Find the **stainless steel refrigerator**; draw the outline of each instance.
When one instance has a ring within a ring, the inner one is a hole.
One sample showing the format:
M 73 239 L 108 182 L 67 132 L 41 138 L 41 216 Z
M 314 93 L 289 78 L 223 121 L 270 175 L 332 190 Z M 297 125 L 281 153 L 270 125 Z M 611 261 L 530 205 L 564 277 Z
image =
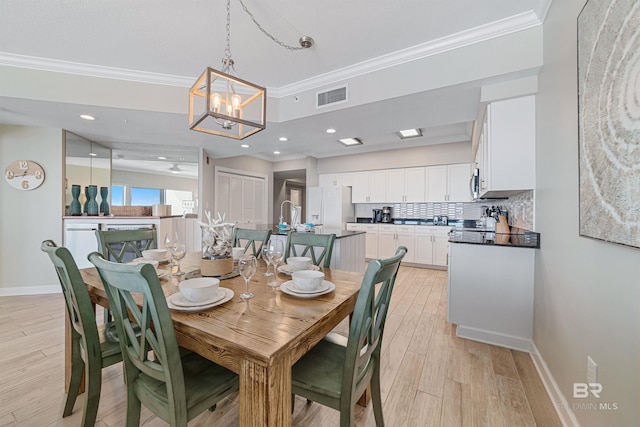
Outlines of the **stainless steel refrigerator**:
M 346 228 L 346 222 L 354 222 L 354 206 L 351 200 L 351 187 L 307 187 L 307 222 L 317 225 L 321 224 L 324 229 L 333 229 L 342 230 Z

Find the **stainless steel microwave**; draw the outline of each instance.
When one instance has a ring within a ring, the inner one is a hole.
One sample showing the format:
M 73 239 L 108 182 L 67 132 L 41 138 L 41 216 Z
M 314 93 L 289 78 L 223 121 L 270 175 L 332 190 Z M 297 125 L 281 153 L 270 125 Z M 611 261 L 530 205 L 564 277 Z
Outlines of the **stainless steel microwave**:
M 480 197 L 480 172 L 478 168 L 474 168 L 473 174 L 470 181 L 470 189 L 471 195 L 473 200 L 478 200 Z

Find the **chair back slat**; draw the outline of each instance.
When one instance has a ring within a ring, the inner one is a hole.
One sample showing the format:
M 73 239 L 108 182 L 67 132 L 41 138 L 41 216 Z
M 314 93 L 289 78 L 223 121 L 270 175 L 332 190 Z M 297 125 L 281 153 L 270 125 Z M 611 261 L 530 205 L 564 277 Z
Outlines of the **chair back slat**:
M 102 254 L 95 252 L 89 255 L 89 259 L 96 267 L 103 282 L 116 323 L 120 340 L 125 368 L 126 381 L 134 381 L 136 377 L 142 373 L 163 383 L 172 401 L 169 405 L 186 405 L 186 396 L 184 390 L 184 380 L 181 361 L 172 321 L 164 294 L 156 272 L 152 265 L 142 263 L 133 265 L 113 263 L 105 260 Z M 140 328 L 139 336 L 135 334 L 136 327 Z
M 379 359 L 381 350 L 382 338 L 390 299 L 400 264 L 407 251 L 406 247 L 400 246 L 393 257 L 383 260 L 379 259 L 373 260 L 368 265 L 356 303 L 351 322 L 347 346 L 343 378 L 342 393 L 357 399 L 364 391 L 374 373 L 373 371 L 376 364 L 373 359 Z
M 107 260 L 122 263 L 131 261 L 132 259 L 142 257 L 142 252 L 149 249 L 153 249 L 157 248 L 157 234 L 156 229 L 140 229 L 138 230 L 97 230 L 96 234 L 99 250 Z
M 323 234 L 301 233 L 290 231 L 287 237 L 284 260 L 291 256 L 295 257 L 300 256 L 307 256 L 311 258 L 314 265 L 329 268 L 331 261 L 331 257 L 336 236 L 335 234 L 321 235 Z
M 45 240 L 41 246 L 41 250 L 47 253 L 55 268 L 62 290 L 66 307 L 75 337 L 80 340 L 80 344 L 84 351 L 91 351 L 95 354 L 100 355 L 100 345 L 94 310 L 87 290 L 76 263 L 68 249 L 64 247 L 57 247 L 53 241 Z
M 234 232 L 233 242 L 232 247 L 244 247 L 246 253 L 251 247 L 251 254 L 258 258 L 261 254 L 263 246 L 268 242 L 271 236 L 272 232 L 271 230 L 257 230 L 236 228 Z

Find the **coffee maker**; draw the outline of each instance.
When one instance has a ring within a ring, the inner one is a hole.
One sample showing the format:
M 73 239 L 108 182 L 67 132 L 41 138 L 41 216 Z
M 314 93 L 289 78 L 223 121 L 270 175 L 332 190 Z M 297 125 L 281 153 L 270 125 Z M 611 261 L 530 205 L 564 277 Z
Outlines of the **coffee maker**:
M 390 223 L 393 221 L 392 218 L 392 208 L 389 206 L 384 206 L 382 209 L 382 215 L 381 222 L 384 223 Z
M 373 209 L 373 216 L 372 221 L 373 223 L 377 223 L 382 222 L 382 209 Z

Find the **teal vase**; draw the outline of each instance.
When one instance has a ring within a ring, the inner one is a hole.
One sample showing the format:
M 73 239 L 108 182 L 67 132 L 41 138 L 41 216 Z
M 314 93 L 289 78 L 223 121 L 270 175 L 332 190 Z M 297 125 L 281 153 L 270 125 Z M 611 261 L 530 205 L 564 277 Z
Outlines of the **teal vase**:
M 72 185 L 71 193 L 73 198 L 71 202 L 69 207 L 69 211 L 70 215 L 75 216 L 80 216 L 82 213 L 82 207 L 79 198 L 81 190 L 81 185 Z
M 99 211 L 101 214 L 108 215 L 110 214 L 109 210 L 108 197 L 108 187 L 100 187 L 100 191 L 101 201 L 99 208 Z
M 84 214 L 88 214 L 88 208 L 89 194 L 89 190 L 88 186 L 85 186 L 85 201 L 83 205 L 83 212 Z
M 87 215 L 92 216 L 98 216 L 99 212 L 99 207 L 98 203 L 96 199 L 97 195 L 97 185 L 89 185 L 86 192 L 88 199 L 85 206 L 87 206 L 86 211 Z

